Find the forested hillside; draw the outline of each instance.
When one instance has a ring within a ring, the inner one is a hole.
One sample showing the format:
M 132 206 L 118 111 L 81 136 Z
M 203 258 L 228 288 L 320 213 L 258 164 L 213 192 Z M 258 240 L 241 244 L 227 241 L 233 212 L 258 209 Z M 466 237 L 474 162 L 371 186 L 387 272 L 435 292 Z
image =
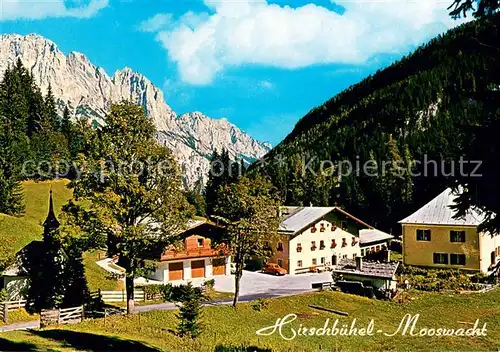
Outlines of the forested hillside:
M 290 135 L 267 155 L 264 162 L 254 164 L 252 169 L 269 175 L 280 191 L 286 204 L 341 205 L 358 216 L 386 230 L 398 231 L 397 221 L 439 193 L 447 184 L 447 177 L 467 147 L 470 128 L 482 124 L 484 106 L 473 98 L 477 91 L 498 91 L 499 71 L 500 16 L 498 14 L 486 20 L 475 21 L 454 29 L 422 46 L 412 54 L 356 84 L 311 111 L 299 121 Z M 369 160 L 375 160 L 379 168 L 384 160 L 389 162 L 385 175 L 368 176 L 362 171 L 338 179 L 338 169 L 333 177 L 329 174 L 315 175 L 310 169 L 317 171 L 324 160 L 336 163 L 348 159 L 355 168 Z M 437 176 L 433 175 L 436 168 L 433 163 L 427 165 L 427 175 L 423 175 L 424 160 L 437 160 Z M 413 178 L 405 169 L 422 175 Z M 441 171 L 441 161 L 446 167 Z M 422 164 L 415 164 L 418 159 Z

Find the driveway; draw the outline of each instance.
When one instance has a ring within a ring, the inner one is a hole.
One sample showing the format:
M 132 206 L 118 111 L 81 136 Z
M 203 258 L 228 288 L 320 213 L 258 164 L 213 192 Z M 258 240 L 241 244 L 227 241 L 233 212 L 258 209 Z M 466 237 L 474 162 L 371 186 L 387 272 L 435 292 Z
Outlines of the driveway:
M 286 295 L 296 294 L 304 292 L 311 291 L 311 284 L 319 282 L 328 282 L 332 281 L 331 273 L 327 272 L 319 273 L 308 273 L 296 275 L 275 276 L 258 272 L 244 271 L 240 284 L 240 296 L 250 296 L 254 295 L 272 297 Z M 215 290 L 223 292 L 234 292 L 234 275 L 215 277 Z

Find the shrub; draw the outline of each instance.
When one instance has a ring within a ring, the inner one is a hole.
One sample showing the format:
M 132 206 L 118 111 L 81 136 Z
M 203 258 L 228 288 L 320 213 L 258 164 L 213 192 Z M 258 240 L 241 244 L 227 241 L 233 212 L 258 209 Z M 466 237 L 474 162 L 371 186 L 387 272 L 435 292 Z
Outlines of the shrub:
M 461 271 L 456 269 L 430 269 L 401 265 L 399 270 L 399 281 L 401 285 L 407 278 L 410 285 L 415 289 L 424 291 L 461 290 L 478 290 L 482 288 L 478 283 L 481 277 L 479 275 L 477 279 L 472 279 L 472 277 L 465 274 Z
M 158 299 L 163 296 L 164 286 L 166 285 L 158 284 L 154 284 L 156 285 L 151 285 L 143 286 L 141 287 L 145 295 L 146 300 L 153 300 Z
M 212 290 L 214 287 L 215 283 L 215 279 L 209 279 L 211 280 L 207 280 L 203 282 L 202 286 L 206 288 L 208 290 Z
M 252 309 L 256 311 L 261 311 L 268 308 L 269 304 L 268 300 L 261 298 L 257 299 L 252 305 Z
M 0 302 L 8 301 L 9 299 L 9 294 L 6 289 L 1 289 L 0 292 Z

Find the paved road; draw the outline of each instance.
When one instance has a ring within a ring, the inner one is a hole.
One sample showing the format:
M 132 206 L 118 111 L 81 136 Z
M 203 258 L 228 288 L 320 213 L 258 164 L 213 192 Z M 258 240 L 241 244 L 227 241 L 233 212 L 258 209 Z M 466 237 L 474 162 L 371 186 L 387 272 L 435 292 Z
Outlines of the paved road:
M 313 291 L 310 289 L 306 290 L 298 290 L 294 291 L 290 290 L 286 290 L 286 292 L 282 292 L 256 293 L 256 294 L 240 296 L 239 298 L 239 302 L 248 302 L 256 300 L 260 298 L 275 298 L 287 296 L 296 295 Z M 174 303 L 161 303 L 159 304 L 136 306 L 134 311 L 141 312 L 145 312 L 159 310 L 170 310 L 178 308 Z M 204 304 L 206 306 L 223 305 L 232 304 L 233 300 L 232 298 L 230 299 L 224 299 L 211 301 Z
M 22 330 L 32 329 L 39 328 L 39 320 L 35 320 L 37 321 L 23 322 L 17 323 L 1 326 L 0 327 L 0 332 L 5 332 L 9 331 Z

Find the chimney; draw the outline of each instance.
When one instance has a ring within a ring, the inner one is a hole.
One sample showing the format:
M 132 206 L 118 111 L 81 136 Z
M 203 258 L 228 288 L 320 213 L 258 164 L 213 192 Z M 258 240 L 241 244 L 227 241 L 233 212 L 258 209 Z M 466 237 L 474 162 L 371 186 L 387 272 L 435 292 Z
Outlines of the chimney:
M 356 270 L 361 271 L 363 271 L 363 261 L 361 256 L 356 256 L 355 260 L 356 262 Z

